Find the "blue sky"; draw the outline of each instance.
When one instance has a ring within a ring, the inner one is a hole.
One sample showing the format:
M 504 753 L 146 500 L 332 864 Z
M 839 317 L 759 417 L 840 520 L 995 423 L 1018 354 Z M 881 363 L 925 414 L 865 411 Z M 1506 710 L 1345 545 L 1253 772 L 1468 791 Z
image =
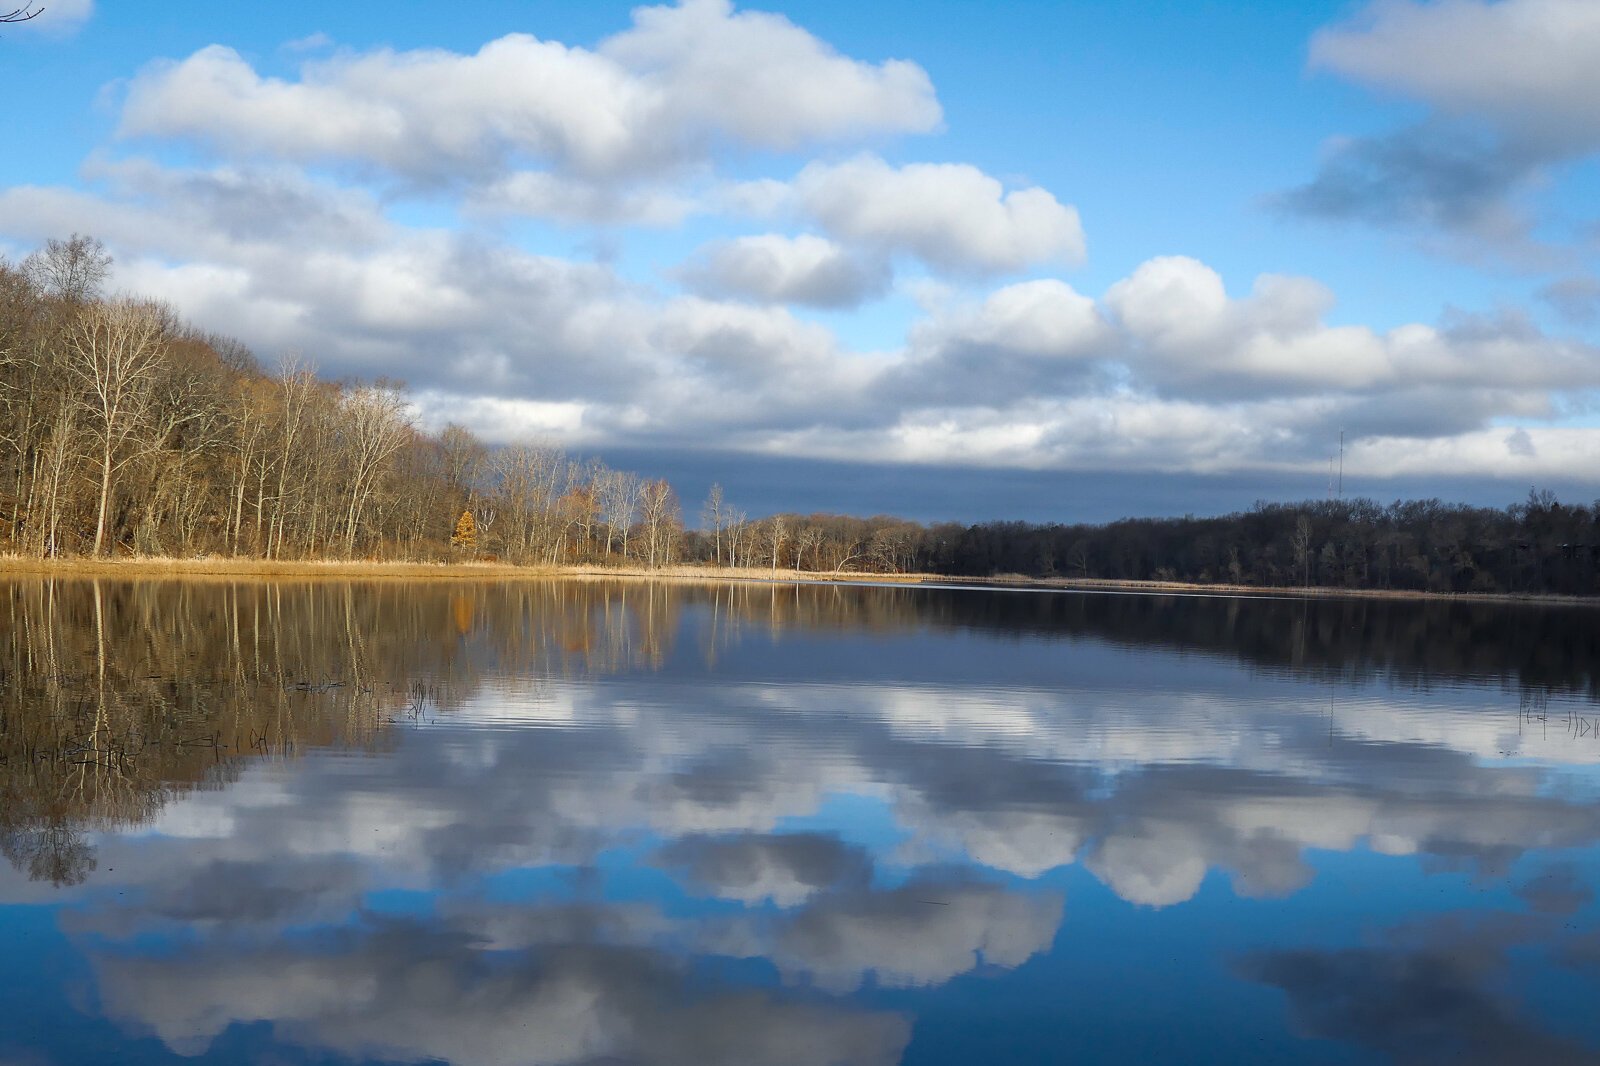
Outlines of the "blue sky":
M 958 2 L 733 6 L 714 0 L 640 8 L 611 3 L 159 5 L 61 0 L 0 40 L 8 83 L 30 87 L 8 115 L 0 168 L 0 250 L 16 258 L 50 235 L 93 232 L 117 255 L 117 286 L 162 297 L 204 327 L 242 337 L 268 365 L 293 350 L 331 374 L 408 380 L 425 425 L 459 419 L 493 440 L 546 437 L 585 452 L 719 457 L 731 483 L 779 458 L 908 472 L 879 510 L 966 516 L 959 499 L 999 471 L 1080 487 L 1121 476 L 1180 510 L 1205 510 L 1223 481 L 1266 496 L 1316 494 L 1342 428 L 1352 483 L 1379 497 L 1430 485 L 1503 504 L 1538 482 L 1584 497 L 1600 486 L 1598 123 L 1600 8 L 1586 0 L 1397 0 L 1387 3 L 1021 3 L 1000 10 Z M 1069 517 L 1119 513 L 1115 492 L 1075 511 L 1020 500 L 1006 512 Z

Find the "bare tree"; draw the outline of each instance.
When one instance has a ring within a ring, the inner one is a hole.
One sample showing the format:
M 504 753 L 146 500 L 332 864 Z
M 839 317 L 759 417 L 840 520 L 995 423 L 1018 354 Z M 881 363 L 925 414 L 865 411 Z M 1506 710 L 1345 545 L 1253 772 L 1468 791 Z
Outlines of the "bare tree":
M 267 445 L 269 407 L 259 401 L 258 389 L 245 382 L 232 398 L 234 434 L 231 443 L 235 463 L 230 537 L 232 554 L 239 555 L 245 500 L 252 476 L 264 470 L 263 451 Z M 258 520 L 255 536 L 259 542 L 260 532 Z
M 722 536 L 724 516 L 724 499 L 723 490 L 719 483 L 713 483 L 702 510 L 702 522 L 709 525 L 713 534 L 714 548 L 714 562 L 719 566 L 722 562 Z
M 805 555 L 809 551 L 813 554 L 814 569 L 820 569 L 820 551 L 825 538 L 823 529 L 816 525 L 808 524 L 800 528 L 797 539 L 796 546 L 795 568 L 803 571 Z
M 553 562 L 559 557 L 566 525 L 566 517 L 560 504 L 571 479 L 572 464 L 561 450 L 550 445 L 521 442 L 501 448 L 495 456 L 492 465 L 496 481 L 495 502 L 507 520 L 505 543 L 514 555 L 538 557 Z
M 281 556 L 289 512 L 290 478 L 298 457 L 303 433 L 309 418 L 309 408 L 318 386 L 314 371 L 293 354 L 282 361 L 275 383 L 276 421 L 276 488 L 273 500 L 273 512 L 267 538 L 267 557 L 272 558 Z M 306 481 L 303 477 L 295 480 L 295 494 L 298 498 L 304 491 Z M 306 465 L 302 463 L 300 469 L 304 475 Z
M 155 379 L 162 366 L 161 340 L 166 317 L 150 304 L 125 301 L 87 306 L 69 340 L 67 368 L 84 389 L 82 403 L 94 434 L 100 474 L 100 485 L 93 548 L 94 554 L 100 555 L 104 546 L 114 478 L 132 457 L 125 453 L 149 410 Z
M 81 304 L 98 297 L 113 260 L 99 239 L 79 234 L 74 234 L 66 240 L 52 238 L 22 261 L 22 269 L 46 295 L 71 304 Z
M 453 422 L 448 424 L 440 431 L 438 441 L 443 451 L 446 478 L 451 488 L 460 498 L 452 503 L 459 503 L 462 508 L 471 508 L 474 504 L 488 465 L 488 449 L 468 428 Z
M 8 13 L 0 14 L 0 24 L 9 23 L 18 23 L 28 21 L 43 13 L 44 8 L 34 9 L 30 4 L 24 7 L 16 9 Z
M 788 525 L 783 515 L 773 515 L 768 521 L 765 532 L 771 559 L 772 570 L 774 574 L 778 568 L 783 549 L 788 540 Z
M 351 467 L 348 488 L 348 508 L 345 525 L 347 556 L 353 552 L 365 511 L 389 460 L 406 441 L 411 429 L 404 395 L 396 385 L 380 383 L 351 390 L 342 406 L 348 432 Z
M 61 552 L 63 505 L 68 480 L 77 457 L 77 406 L 64 396 L 41 452 L 35 497 L 42 511 L 38 524 L 36 552 L 42 556 L 55 556 Z
M 664 478 L 644 482 L 639 489 L 640 511 L 647 541 L 648 565 L 652 569 L 670 562 L 670 541 L 677 519 L 678 504 L 671 486 Z
M 742 561 L 747 562 L 748 545 L 753 533 L 744 511 L 731 507 L 727 512 L 725 520 L 725 529 L 730 567 L 738 567 Z
M 638 475 L 623 471 L 609 470 L 599 475 L 599 503 L 603 519 L 607 526 L 606 555 L 611 553 L 614 535 L 618 537 L 623 558 L 628 558 L 629 534 L 635 519 L 640 487 Z

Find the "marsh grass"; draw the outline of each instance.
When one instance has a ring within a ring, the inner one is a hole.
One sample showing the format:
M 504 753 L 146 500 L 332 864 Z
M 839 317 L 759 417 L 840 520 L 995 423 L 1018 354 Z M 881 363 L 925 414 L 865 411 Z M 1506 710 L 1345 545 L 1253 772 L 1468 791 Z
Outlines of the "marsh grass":
M 915 573 L 842 572 L 681 564 L 662 567 L 584 565 L 521 565 L 491 561 L 418 562 L 365 560 L 265 560 L 230 556 L 188 557 L 137 555 L 103 558 L 79 557 L 42 558 L 17 554 L 0 554 L 0 576 L 108 577 L 121 579 L 250 580 L 313 580 L 496 581 L 509 580 L 621 580 L 749 583 L 844 582 L 902 586 L 927 585 L 1157 594 L 1333 599 L 1443 600 L 1465 602 L 1529 602 L 1547 604 L 1594 604 L 1594 598 L 1551 594 L 1491 593 L 1447 593 L 1412 590 L 1290 586 L 1286 587 L 1084 578 L 1039 578 L 1010 574 L 978 578 Z

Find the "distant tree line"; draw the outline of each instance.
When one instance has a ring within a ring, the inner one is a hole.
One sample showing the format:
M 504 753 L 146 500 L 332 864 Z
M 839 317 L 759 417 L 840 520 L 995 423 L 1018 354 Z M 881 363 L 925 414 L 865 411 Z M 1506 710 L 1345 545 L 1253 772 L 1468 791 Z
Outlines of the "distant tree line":
M 1294 586 L 1471 593 L 1492 592 L 1591 594 L 1600 591 L 1600 505 L 1565 505 L 1547 491 L 1532 491 L 1525 502 L 1501 510 L 1449 504 L 1436 499 L 1379 504 L 1369 499 L 1310 501 L 1289 504 L 1259 503 L 1249 511 L 1217 517 L 1123 520 L 1098 526 L 999 522 L 964 527 L 938 526 L 928 531 L 917 560 L 929 572 L 956 575 L 1018 575 L 1285 587 Z
M 329 382 L 293 357 L 268 371 L 241 343 L 193 328 L 160 302 L 103 295 L 111 260 L 98 240 L 76 235 L 49 242 L 18 264 L 0 263 L 0 551 L 37 556 L 142 554 L 418 560 L 490 559 L 523 564 L 630 564 L 655 568 L 680 563 L 834 574 L 921 572 L 974 578 L 1002 575 L 1243 585 L 1589 594 L 1600 591 L 1600 506 L 1566 506 L 1542 491 L 1505 510 L 1449 505 L 1433 499 L 1381 506 L 1368 499 L 1269 504 L 1226 517 L 1128 520 L 1097 526 L 1008 522 L 925 525 L 887 516 L 785 513 L 754 519 L 713 487 L 691 529 L 673 486 L 529 439 L 491 448 L 458 424 L 431 434 L 414 425 L 404 387 L 394 382 Z

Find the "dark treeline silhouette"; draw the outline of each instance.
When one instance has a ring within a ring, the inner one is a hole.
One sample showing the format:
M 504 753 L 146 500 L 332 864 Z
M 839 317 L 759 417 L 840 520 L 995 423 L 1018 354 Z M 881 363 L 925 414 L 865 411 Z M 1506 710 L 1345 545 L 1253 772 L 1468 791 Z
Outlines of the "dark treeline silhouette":
M 952 575 L 1006 574 L 1283 587 L 1308 585 L 1355 589 L 1390 589 L 1463 593 L 1520 592 L 1590 594 L 1600 591 L 1600 506 L 1564 505 L 1548 492 L 1536 491 L 1523 503 L 1502 510 L 1447 504 L 1437 500 L 1405 501 L 1383 506 L 1365 499 L 1258 505 L 1250 511 L 1211 518 L 1127 519 L 1101 526 L 1000 523 L 932 529 L 919 546 L 917 561 L 927 571 Z
M 1007 522 L 928 526 L 887 516 L 777 514 L 754 520 L 713 486 L 691 529 L 672 485 L 530 440 L 490 448 L 461 425 L 427 433 L 415 426 L 403 386 L 392 382 L 329 382 L 292 357 L 268 372 L 241 343 L 187 326 L 164 304 L 102 295 L 111 259 L 95 239 L 78 235 L 48 243 L 15 266 L 0 261 L 0 552 L 46 557 L 81 555 L 225 555 L 275 559 L 492 560 L 520 564 L 705 565 L 832 574 L 924 572 L 951 576 L 1065 578 L 1465 592 L 1596 593 L 1600 552 L 1600 506 L 1565 506 L 1545 492 L 1504 510 L 1447 505 L 1434 499 L 1381 506 L 1365 499 L 1270 505 L 1225 517 L 1128 520 L 1097 526 Z

